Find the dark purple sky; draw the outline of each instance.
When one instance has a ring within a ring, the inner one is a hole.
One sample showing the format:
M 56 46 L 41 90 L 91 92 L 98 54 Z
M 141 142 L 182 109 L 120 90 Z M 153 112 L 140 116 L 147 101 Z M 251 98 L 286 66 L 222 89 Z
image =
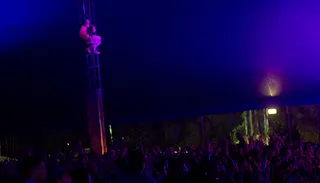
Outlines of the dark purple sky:
M 319 34 L 319 2 L 311 0 L 307 3 L 258 1 L 253 3 L 216 1 L 203 0 L 197 1 L 168 0 L 162 1 L 108 1 L 96 0 L 96 25 L 103 40 L 101 47 L 101 66 L 106 119 L 107 123 L 149 121 L 214 113 L 242 110 L 259 107 L 264 107 L 268 104 L 276 105 L 318 103 L 319 81 L 320 39 Z M 52 0 L 47 1 L 33 0 L 32 6 L 21 0 L 7 2 L 7 10 L 2 11 L 3 17 L 8 13 L 12 15 L 0 26 L 2 54 L 0 71 L 2 80 L 0 109 L 0 119 L 13 128 L 17 122 L 29 126 L 43 124 L 47 127 L 63 125 L 73 129 L 74 124 L 85 124 L 84 82 L 85 72 L 81 43 L 77 36 L 80 21 L 78 15 L 77 3 L 72 1 Z M 279 96 L 272 99 L 262 97 L 270 94 Z M 266 78 L 273 78 L 271 82 Z

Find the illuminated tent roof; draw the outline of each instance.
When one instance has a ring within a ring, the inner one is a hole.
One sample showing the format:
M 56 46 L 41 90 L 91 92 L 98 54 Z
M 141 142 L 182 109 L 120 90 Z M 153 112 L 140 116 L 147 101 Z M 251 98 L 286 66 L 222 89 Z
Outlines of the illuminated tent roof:
M 103 38 L 103 43 L 100 48 L 102 64 L 101 68 L 103 85 L 106 120 L 112 122 L 128 122 L 151 121 L 201 115 L 209 113 L 223 113 L 276 105 L 291 105 L 319 103 L 320 81 L 319 63 L 320 57 L 320 18 L 319 9 L 320 1 L 296 2 L 284 2 L 256 1 L 251 4 L 233 1 L 228 3 L 224 1 L 188 1 L 176 0 L 154 1 L 145 0 L 141 1 L 108 1 L 96 0 L 96 25 L 99 33 Z M 79 43 L 77 39 L 78 20 L 76 7 L 61 0 L 52 2 L 60 3 L 59 16 L 55 17 L 53 11 L 46 11 L 55 26 L 50 30 L 42 28 L 37 38 L 50 37 L 51 43 L 41 44 L 41 50 L 47 49 L 37 57 L 47 64 L 42 64 L 43 72 L 49 71 L 52 75 L 60 72 L 65 69 L 58 79 L 62 80 L 67 77 L 77 84 L 79 95 L 78 99 L 82 99 L 83 92 L 79 88 L 83 87 L 83 67 L 80 63 L 82 58 Z M 65 90 L 75 91 L 73 82 L 68 82 Z M 77 72 L 77 77 L 67 72 Z
M 130 121 L 133 115 L 138 122 L 141 118 L 147 120 L 164 119 L 168 117 L 179 117 L 199 115 L 207 113 L 222 113 L 250 109 L 272 105 L 289 105 L 319 103 L 320 77 L 319 67 L 320 55 L 320 43 L 319 2 L 305 3 L 258 1 L 251 4 L 241 2 L 205 1 L 168 1 L 156 4 L 152 3 L 130 1 L 124 8 L 121 2 L 112 2 L 106 14 L 100 14 L 97 22 L 109 43 L 107 56 L 101 56 L 109 63 L 104 66 L 111 73 L 104 79 L 105 83 L 110 83 L 109 100 L 105 105 L 111 109 L 109 115 L 121 116 L 125 113 Z M 103 8 L 96 10 L 102 12 Z M 103 24 L 103 20 L 109 23 Z

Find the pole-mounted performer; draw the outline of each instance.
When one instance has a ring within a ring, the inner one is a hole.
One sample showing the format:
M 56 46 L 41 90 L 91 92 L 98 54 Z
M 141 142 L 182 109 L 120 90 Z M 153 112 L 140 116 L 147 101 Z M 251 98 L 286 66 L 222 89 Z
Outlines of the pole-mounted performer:
M 83 25 L 81 26 L 79 35 L 81 39 L 82 39 L 87 42 L 85 43 L 87 44 L 86 51 L 89 53 L 100 54 L 100 53 L 97 49 L 97 48 L 101 43 L 101 37 L 97 35 L 96 34 L 96 28 L 91 24 L 89 19 L 85 18 L 84 21 Z

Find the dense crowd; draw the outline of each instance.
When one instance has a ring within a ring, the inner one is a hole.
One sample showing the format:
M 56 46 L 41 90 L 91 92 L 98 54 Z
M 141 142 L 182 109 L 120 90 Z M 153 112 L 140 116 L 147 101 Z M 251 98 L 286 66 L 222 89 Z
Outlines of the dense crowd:
M 142 145 L 129 149 L 125 147 L 115 150 L 110 149 L 104 156 L 100 156 L 93 153 L 85 154 L 82 149 L 73 152 L 52 154 L 50 157 L 37 155 L 29 151 L 26 155 L 15 162 L 9 161 L 2 165 L 2 172 L 1 183 L 11 182 L 32 183 L 44 182 L 53 183 L 160 183 L 243 183 L 283 183 L 314 183 L 319 182 L 318 175 L 320 175 L 320 149 L 318 145 L 298 139 L 290 142 L 286 138 L 277 136 L 271 136 L 267 145 L 261 138 L 255 141 L 251 137 L 247 142 L 240 133 L 236 135 L 239 141 L 237 144 L 230 143 L 230 139 L 226 138 L 222 139 L 219 143 L 209 143 L 203 148 L 196 148 L 192 146 L 176 149 L 172 147 L 161 149 L 158 145 L 151 149 L 143 148 Z

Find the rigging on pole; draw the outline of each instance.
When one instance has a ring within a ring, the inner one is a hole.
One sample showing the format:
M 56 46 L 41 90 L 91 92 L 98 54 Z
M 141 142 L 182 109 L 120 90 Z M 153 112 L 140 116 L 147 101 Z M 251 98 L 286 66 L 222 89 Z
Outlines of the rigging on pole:
M 86 53 L 85 55 L 87 70 L 87 75 L 88 83 L 86 97 L 87 112 L 88 124 L 88 128 L 90 143 L 91 150 L 98 154 L 103 154 L 107 151 L 107 147 L 105 131 L 104 116 L 103 106 L 102 93 L 100 74 L 100 66 L 99 55 L 94 53 Z M 86 18 L 93 22 L 95 21 L 94 8 L 93 0 L 80 0 L 80 5 L 79 9 L 80 11 L 79 15 L 81 20 Z

